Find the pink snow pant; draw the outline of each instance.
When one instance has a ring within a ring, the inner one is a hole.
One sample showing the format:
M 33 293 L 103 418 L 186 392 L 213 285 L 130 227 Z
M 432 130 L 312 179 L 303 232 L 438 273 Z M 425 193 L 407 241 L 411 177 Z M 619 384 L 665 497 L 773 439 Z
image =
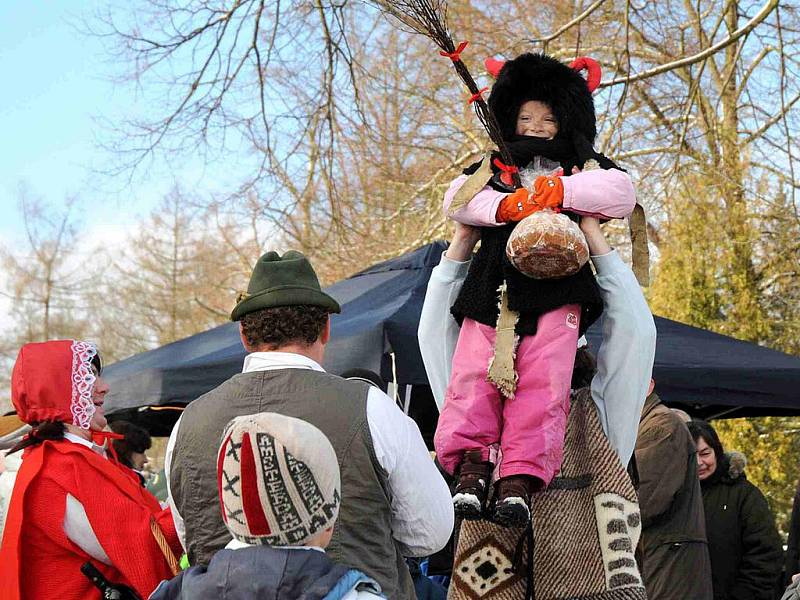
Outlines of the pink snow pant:
M 488 365 L 494 353 L 495 329 L 467 318 L 463 321 L 452 363 L 452 372 L 434 440 L 438 460 L 448 473 L 453 474 L 462 461 L 466 450 L 481 449 L 483 460 L 488 460 L 491 446 L 499 444 L 502 454 L 498 476 L 527 475 L 537 477 L 547 486 L 561 467 L 572 374 L 578 336 L 580 306 L 576 304 L 560 307 L 539 317 L 536 335 L 522 337 L 516 352 L 515 366 L 519 377 L 514 398 L 504 398 L 494 385 L 487 380 Z

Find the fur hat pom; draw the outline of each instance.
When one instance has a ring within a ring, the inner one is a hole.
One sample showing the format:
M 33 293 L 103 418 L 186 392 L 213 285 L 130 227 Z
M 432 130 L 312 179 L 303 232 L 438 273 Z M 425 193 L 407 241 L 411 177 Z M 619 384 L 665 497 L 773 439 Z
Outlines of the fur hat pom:
M 525 53 L 504 64 L 491 91 L 488 103 L 498 121 L 504 138 L 511 139 L 515 134 L 517 117 L 521 104 L 533 100 L 548 103 L 558 122 L 560 135 L 576 140 L 583 138 L 591 147 L 597 134 L 595 113 L 592 95 L 586 81 L 578 71 L 550 56 L 538 53 Z

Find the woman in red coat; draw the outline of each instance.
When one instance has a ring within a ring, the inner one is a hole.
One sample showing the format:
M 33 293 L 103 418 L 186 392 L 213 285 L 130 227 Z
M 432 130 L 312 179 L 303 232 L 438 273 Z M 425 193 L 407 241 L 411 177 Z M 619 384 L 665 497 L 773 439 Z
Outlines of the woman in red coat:
M 12 373 L 12 400 L 20 418 L 34 428 L 15 449 L 26 448 L 14 488 L 0 550 L 0 600 L 58 598 L 62 600 L 100 598 L 100 592 L 80 571 L 80 566 L 89 561 L 113 583 L 127 585 L 145 599 L 161 581 L 174 575 L 169 560 L 180 547 L 169 510 L 162 510 L 157 500 L 136 481 L 131 472 L 105 456 L 104 439 L 116 435 L 103 432 L 106 422 L 102 407 L 108 387 L 100 376 L 100 361 L 94 344 L 65 340 L 28 344 L 21 348 Z

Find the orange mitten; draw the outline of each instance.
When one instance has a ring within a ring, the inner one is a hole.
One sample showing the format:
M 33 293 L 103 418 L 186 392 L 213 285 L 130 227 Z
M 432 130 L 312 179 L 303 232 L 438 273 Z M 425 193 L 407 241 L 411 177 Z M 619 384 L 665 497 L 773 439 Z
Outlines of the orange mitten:
M 525 188 L 521 188 L 506 196 L 499 204 L 496 213 L 496 221 L 501 222 L 518 222 L 536 211 L 546 208 L 555 208 L 561 206 L 564 192 L 563 183 L 560 177 L 554 176 L 539 176 L 534 183 L 534 192 L 530 192 Z
M 534 183 L 533 201 L 541 208 L 555 208 L 562 205 L 564 193 L 563 183 L 560 177 L 548 176 L 539 176 Z
M 537 205 L 530 201 L 530 192 L 524 187 L 516 190 L 512 193 L 507 195 L 499 204 L 496 213 L 496 220 L 501 223 L 510 222 L 517 222 L 539 209 Z

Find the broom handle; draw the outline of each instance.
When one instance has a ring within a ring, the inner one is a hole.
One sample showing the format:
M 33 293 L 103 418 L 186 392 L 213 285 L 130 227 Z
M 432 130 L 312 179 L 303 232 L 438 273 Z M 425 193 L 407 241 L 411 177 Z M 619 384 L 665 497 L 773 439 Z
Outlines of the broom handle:
M 457 52 L 452 39 L 448 36 L 445 43 L 437 43 L 451 58 L 455 70 L 470 92 L 479 118 L 491 139 L 497 147 L 503 163 L 508 166 L 515 166 L 512 156 L 502 136 L 499 124 L 494 114 L 484 99 L 469 70 L 460 57 L 460 52 Z M 511 172 L 511 177 L 516 188 L 521 188 L 522 184 L 519 174 L 516 170 Z
M 503 169 L 510 174 L 516 188 L 522 188 L 520 176 L 507 145 L 503 139 L 498 121 L 485 101 L 470 72 L 459 56 L 467 46 L 469 41 L 462 42 L 456 47 L 446 23 L 447 0 L 373 0 L 373 4 L 386 13 L 393 16 L 416 32 L 430 38 L 441 50 L 440 55 L 447 57 L 451 60 L 457 73 L 467 87 L 471 95 L 470 103 L 474 102 L 477 115 L 492 140 L 498 149 L 503 163 L 509 169 Z

